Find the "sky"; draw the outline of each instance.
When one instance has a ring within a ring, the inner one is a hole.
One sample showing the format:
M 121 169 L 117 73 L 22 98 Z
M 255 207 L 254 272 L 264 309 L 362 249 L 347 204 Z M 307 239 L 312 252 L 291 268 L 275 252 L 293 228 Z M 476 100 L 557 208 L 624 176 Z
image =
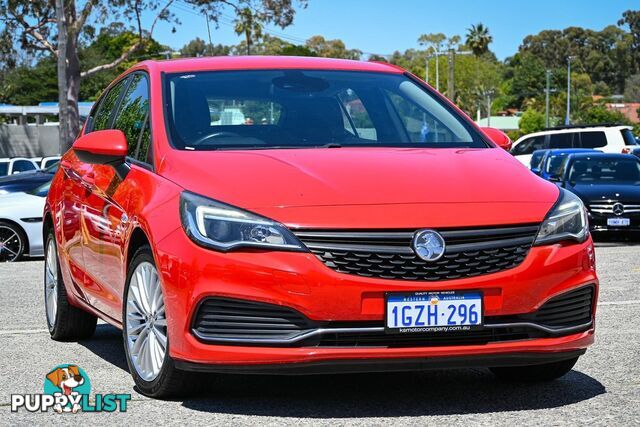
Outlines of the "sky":
M 339 38 L 345 42 L 348 48 L 357 48 L 367 53 L 390 54 L 394 51 L 418 47 L 417 38 L 424 33 L 442 32 L 449 36 L 457 34 L 463 36 L 471 24 L 482 23 L 488 27 L 493 38 L 490 48 L 501 60 L 514 54 L 525 36 L 547 29 L 562 29 L 573 25 L 596 30 L 615 24 L 625 10 L 640 8 L 640 0 L 527 0 L 487 0 L 483 1 L 461 0 L 309 0 L 307 9 L 298 9 L 293 25 L 286 28 L 266 28 L 274 35 L 284 37 L 296 44 L 301 44 L 309 37 L 320 34 L 329 39 Z M 171 32 L 172 26 L 163 23 L 158 25 L 154 37 L 161 43 L 177 49 L 196 37 L 208 40 L 205 18 L 179 0 L 171 8 L 183 24 L 176 26 L 176 33 Z M 241 40 L 233 31 L 232 14 L 227 12 L 217 28 L 211 26 L 212 43 L 236 44 Z

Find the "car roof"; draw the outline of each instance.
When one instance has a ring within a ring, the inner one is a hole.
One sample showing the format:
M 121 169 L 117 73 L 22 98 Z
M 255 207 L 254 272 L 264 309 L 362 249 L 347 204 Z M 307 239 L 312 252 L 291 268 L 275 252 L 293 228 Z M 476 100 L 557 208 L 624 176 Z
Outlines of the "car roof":
M 544 135 L 557 134 L 568 133 L 585 132 L 604 131 L 609 129 L 616 130 L 629 129 L 630 131 L 633 127 L 626 125 L 620 125 L 608 126 L 602 125 L 604 126 L 587 126 L 583 127 L 577 126 L 564 129 L 550 129 L 537 132 L 530 133 L 523 136 L 517 141 L 519 141 L 526 138 Z
M 620 159 L 631 159 L 640 161 L 635 155 L 618 153 L 604 153 L 595 151 L 592 153 L 577 153 L 569 155 L 573 159 L 580 159 L 592 157 L 596 157 L 606 159 L 613 159 L 611 160 Z
M 327 58 L 286 56 L 222 56 L 218 57 L 208 57 L 165 60 L 150 60 L 142 62 L 138 66 L 145 66 L 156 71 L 171 73 L 175 72 L 233 70 L 283 69 L 310 69 L 379 72 L 401 74 L 405 72 L 402 68 L 387 63 Z
M 556 154 L 563 154 L 584 153 L 598 153 L 599 151 L 591 149 L 579 148 L 569 148 L 565 149 L 549 149 L 548 151 L 550 156 L 552 156 Z

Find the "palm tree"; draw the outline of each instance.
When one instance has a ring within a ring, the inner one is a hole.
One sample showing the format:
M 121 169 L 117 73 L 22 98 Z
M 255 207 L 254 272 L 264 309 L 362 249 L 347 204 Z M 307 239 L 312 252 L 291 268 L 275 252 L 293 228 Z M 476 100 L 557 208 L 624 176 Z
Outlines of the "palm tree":
M 483 25 L 481 22 L 476 25 L 472 25 L 467 31 L 466 40 L 466 44 L 473 52 L 476 57 L 478 57 L 485 53 L 489 50 L 488 47 L 492 41 L 492 37 L 489 32 L 488 28 Z

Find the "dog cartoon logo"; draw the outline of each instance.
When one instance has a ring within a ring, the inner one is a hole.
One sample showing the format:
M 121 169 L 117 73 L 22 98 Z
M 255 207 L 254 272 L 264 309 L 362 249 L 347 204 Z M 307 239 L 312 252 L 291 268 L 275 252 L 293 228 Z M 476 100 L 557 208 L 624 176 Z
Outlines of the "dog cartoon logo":
M 44 392 L 58 398 L 65 397 L 56 401 L 68 402 L 65 404 L 58 403 L 52 408 L 59 413 L 66 412 L 77 413 L 81 408 L 81 403 L 82 395 L 88 395 L 91 390 L 90 380 L 87 375 L 81 368 L 76 365 L 59 365 L 47 374 L 44 386 Z

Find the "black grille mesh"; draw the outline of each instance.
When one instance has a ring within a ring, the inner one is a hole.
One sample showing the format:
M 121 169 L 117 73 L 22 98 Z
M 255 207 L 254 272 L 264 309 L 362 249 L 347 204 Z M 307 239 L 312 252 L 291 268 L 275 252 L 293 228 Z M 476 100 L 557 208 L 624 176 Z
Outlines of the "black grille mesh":
M 531 316 L 531 321 L 543 325 L 550 327 L 565 327 L 579 325 L 587 323 L 591 320 L 594 294 L 594 288 L 591 286 L 586 286 L 555 297 L 546 302 L 540 309 Z
M 328 267 L 337 272 L 375 278 L 420 281 L 433 281 L 458 279 L 499 272 L 515 267 L 525 259 L 538 231 L 538 225 L 527 225 L 510 227 L 460 230 L 440 230 L 447 246 L 444 256 L 439 260 L 432 262 L 424 261 L 415 254 L 411 248 L 411 242 L 414 235 L 414 231 L 368 232 L 301 230 L 294 231 L 300 240 Z

